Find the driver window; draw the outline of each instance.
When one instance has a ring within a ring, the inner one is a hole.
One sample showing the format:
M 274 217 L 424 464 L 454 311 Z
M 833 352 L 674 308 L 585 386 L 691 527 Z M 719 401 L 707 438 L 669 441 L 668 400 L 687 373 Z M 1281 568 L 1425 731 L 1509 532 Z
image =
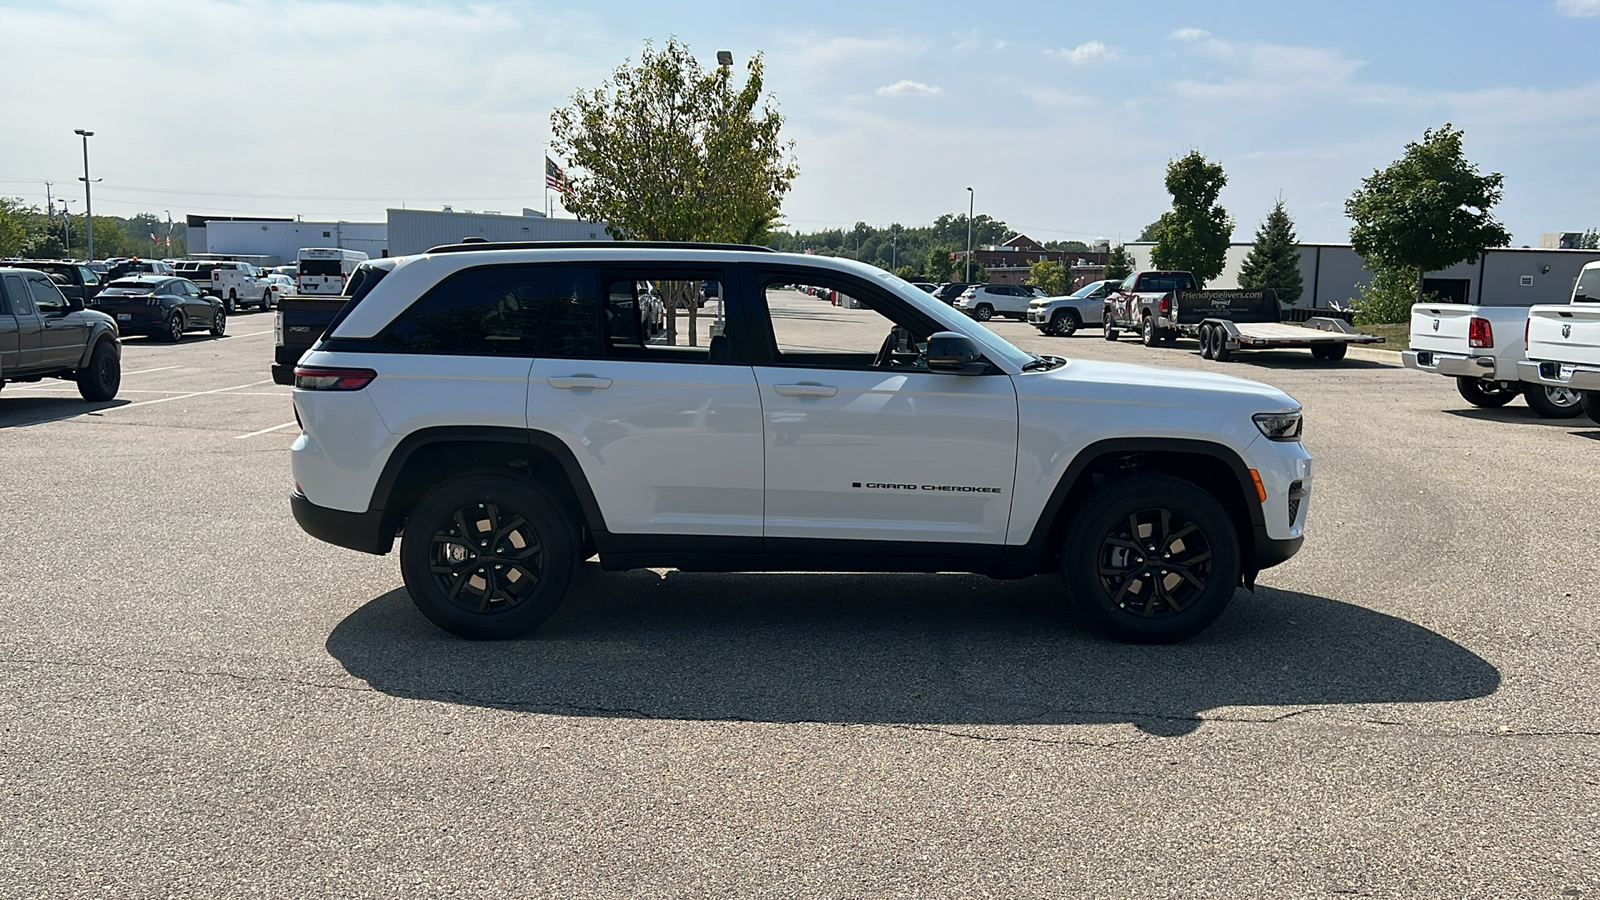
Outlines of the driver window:
M 764 295 L 773 330 L 779 365 L 791 366 L 864 369 L 876 368 L 927 369 L 922 353 L 928 339 L 927 328 L 877 295 L 850 296 L 848 285 L 786 283 L 773 278 L 764 285 Z M 873 306 L 881 306 L 893 313 L 893 318 Z

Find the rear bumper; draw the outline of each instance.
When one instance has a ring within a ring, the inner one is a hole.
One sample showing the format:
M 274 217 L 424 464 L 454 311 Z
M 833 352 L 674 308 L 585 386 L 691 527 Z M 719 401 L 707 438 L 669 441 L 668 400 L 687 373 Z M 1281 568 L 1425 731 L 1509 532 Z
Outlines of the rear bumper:
M 282 364 L 274 363 L 271 367 L 272 380 L 279 385 L 293 386 L 295 382 L 294 375 L 295 364 Z
M 295 520 L 306 533 L 322 541 L 346 548 L 377 555 L 387 554 L 392 548 L 396 528 L 387 522 L 383 510 L 373 510 L 357 513 L 317 506 L 299 492 L 290 492 L 290 503 Z
M 1524 361 L 1517 364 L 1519 376 L 1523 381 L 1583 391 L 1600 391 L 1600 367 L 1547 361 Z
M 1406 350 L 1401 353 L 1403 365 L 1408 368 L 1453 377 L 1466 377 L 1484 379 L 1496 379 L 1496 360 L 1492 357 L 1472 357 L 1428 351 Z

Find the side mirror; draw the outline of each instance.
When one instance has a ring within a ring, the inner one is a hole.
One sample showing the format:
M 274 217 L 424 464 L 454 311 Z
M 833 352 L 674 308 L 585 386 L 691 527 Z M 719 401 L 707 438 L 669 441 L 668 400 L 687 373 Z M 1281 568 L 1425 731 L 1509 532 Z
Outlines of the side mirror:
M 67 297 L 68 309 L 72 311 L 77 311 L 85 309 L 85 304 L 84 300 L 78 297 Z
M 966 336 L 955 332 L 938 332 L 929 337 L 925 356 L 928 369 L 933 372 L 966 375 L 978 375 L 987 372 L 990 366 L 976 343 Z

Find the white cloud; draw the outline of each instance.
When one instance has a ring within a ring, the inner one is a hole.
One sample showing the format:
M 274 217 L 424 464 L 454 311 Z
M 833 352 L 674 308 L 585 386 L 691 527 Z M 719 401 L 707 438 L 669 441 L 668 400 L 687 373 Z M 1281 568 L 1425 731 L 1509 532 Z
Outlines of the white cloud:
M 1051 55 L 1078 66 L 1094 63 L 1115 61 L 1118 56 L 1117 52 L 1097 40 L 1091 40 L 1072 48 L 1046 52 Z
M 1169 39 L 1175 40 L 1190 41 L 1203 39 L 1210 36 L 1209 32 L 1202 29 L 1190 27 L 1186 27 L 1172 32 L 1168 35 Z
M 944 93 L 939 87 L 918 82 L 907 79 L 904 79 L 895 83 L 878 88 L 875 93 L 880 96 L 891 97 L 920 96 L 938 96 Z
M 1182 80 L 1172 86 L 1179 95 L 1202 101 L 1251 104 L 1315 95 L 1347 95 L 1353 99 L 1367 90 L 1354 85 L 1351 77 L 1365 64 L 1324 48 L 1267 44 L 1243 44 L 1207 37 L 1197 44 L 1198 52 L 1217 60 L 1221 70 L 1214 80 Z
M 1600 0 L 1556 0 L 1555 8 L 1559 14 L 1572 17 L 1593 17 L 1600 16 Z

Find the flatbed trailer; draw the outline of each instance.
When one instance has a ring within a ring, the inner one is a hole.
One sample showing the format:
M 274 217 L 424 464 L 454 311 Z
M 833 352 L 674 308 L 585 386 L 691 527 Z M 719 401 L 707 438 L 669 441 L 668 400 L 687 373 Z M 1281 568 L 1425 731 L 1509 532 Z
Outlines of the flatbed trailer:
M 1281 322 L 1282 306 L 1273 290 L 1237 290 L 1233 291 L 1179 291 L 1176 297 L 1174 331 L 1199 341 L 1203 358 L 1226 361 L 1238 350 L 1309 349 L 1315 359 L 1335 361 L 1345 358 L 1349 345 L 1385 343 L 1385 338 L 1358 332 L 1341 318 L 1315 316 L 1302 323 Z

